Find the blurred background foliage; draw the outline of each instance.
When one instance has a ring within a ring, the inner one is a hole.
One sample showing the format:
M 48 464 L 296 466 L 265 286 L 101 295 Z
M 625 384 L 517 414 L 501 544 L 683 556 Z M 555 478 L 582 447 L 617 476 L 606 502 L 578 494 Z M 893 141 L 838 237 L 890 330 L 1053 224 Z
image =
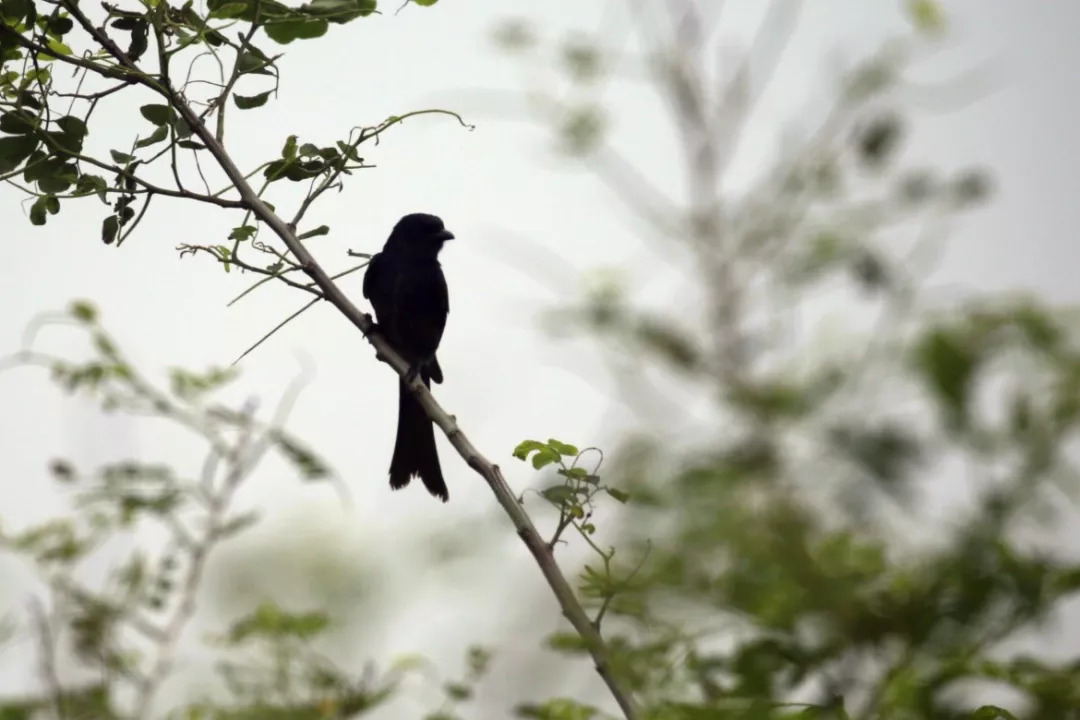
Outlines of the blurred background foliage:
M 1058 540 L 1073 515 L 1076 475 L 1071 449 L 1080 413 L 1080 358 L 1074 313 L 1029 296 L 968 297 L 947 305 L 931 302 L 919 285 L 955 217 L 989 199 L 995 183 L 980 167 L 950 173 L 904 162 L 909 113 L 902 99 L 905 70 L 947 32 L 947 18 L 937 2 L 908 1 L 913 31 L 846 69 L 817 128 L 794 127 L 774 164 L 735 194 L 724 183 L 737 143 L 797 18 L 798 2 L 773 2 L 757 43 L 719 76 L 702 61 L 713 47 L 716 15 L 710 3 L 635 3 L 636 53 L 613 54 L 604 35 L 541 42 L 539 29 L 514 19 L 499 23 L 494 37 L 510 62 L 555 69 L 556 88 L 524 82 L 531 115 L 550 126 L 559 153 L 596 173 L 622 203 L 631 225 L 692 275 L 663 308 L 643 301 L 616 270 L 599 271 L 547 319 L 556 335 L 587 338 L 609 361 L 623 405 L 672 420 L 666 429 L 628 437 L 602 453 L 555 440 L 524 442 L 516 454 L 543 474 L 544 490 L 522 495 L 612 646 L 616 674 L 632 689 L 648 718 L 1066 719 L 1080 717 L 1080 654 L 1041 643 L 1071 621 L 1061 614 L 1080 584 L 1080 565 Z M 259 518 L 230 504 L 262 453 L 279 450 L 305 480 L 327 482 L 334 474 L 315 453 L 283 430 L 284 414 L 263 422 L 249 409 L 229 410 L 210 400 L 230 374 L 176 372 L 162 391 L 127 364 L 87 304 L 74 304 L 67 316 L 93 340 L 88 363 L 25 355 L 18 362 L 46 363 L 62 388 L 93 393 L 109 409 L 163 417 L 192 430 L 209 446 L 204 476 L 189 481 L 168 468 L 130 461 L 85 474 L 64 460 L 51 468 L 75 500 L 72 517 L 3 534 L 5 549 L 32 560 L 51 598 L 27 615 L 45 688 L 0 705 L 0 717 L 145 717 L 172 667 L 180 636 L 198 610 L 218 624 L 204 650 L 217 664 L 205 686 L 183 689 L 174 718 L 349 718 L 387 707 L 421 683 L 437 689 L 427 719 L 509 716 L 570 720 L 618 716 L 598 682 L 573 698 L 546 688 L 581 687 L 583 644 L 567 627 L 517 658 L 517 684 L 497 694 L 508 706 L 472 702 L 501 648 L 471 647 L 459 668 L 432 668 L 421 658 L 357 659 L 357 640 L 378 617 L 364 601 L 382 571 L 342 552 L 331 534 L 289 533 L 208 555 Z M 628 76 L 656 95 L 656 111 L 668 113 L 686 183 L 677 192 L 655 187 L 610 130 L 619 121 L 603 107 L 603 82 Z M 104 587 L 83 587 L 76 568 L 87 554 L 136 529 L 155 540 L 139 546 Z M 434 567 L 485 544 L 514 543 L 493 519 L 443 541 Z M 942 485 L 960 478 L 972 491 L 963 507 L 939 508 Z M 545 625 L 550 607 L 521 599 L 520 622 Z M 193 592 L 206 583 L 209 593 L 196 608 Z

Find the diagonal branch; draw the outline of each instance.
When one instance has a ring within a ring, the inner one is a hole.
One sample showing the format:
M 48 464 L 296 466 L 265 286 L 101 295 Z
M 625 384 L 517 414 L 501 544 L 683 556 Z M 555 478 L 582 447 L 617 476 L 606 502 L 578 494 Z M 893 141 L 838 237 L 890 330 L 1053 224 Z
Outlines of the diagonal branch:
M 297 264 L 321 291 L 324 297 L 361 331 L 383 359 L 404 379 L 409 366 L 381 335 L 373 333 L 373 320 L 346 296 L 298 238 L 292 227 L 269 208 L 249 183 L 216 136 L 187 102 L 165 78 L 152 79 L 142 73 L 131 59 L 99 28 L 95 28 L 74 0 L 59 0 L 62 4 L 88 33 L 115 58 L 120 65 L 139 77 L 138 81 L 162 93 L 203 143 L 233 184 L 245 206 L 280 238 L 296 259 Z M 417 376 L 406 386 L 417 398 L 431 419 L 445 434 L 459 454 L 488 484 L 544 575 L 566 617 L 585 642 L 598 672 L 628 720 L 636 720 L 641 714 L 630 692 L 615 675 L 609 649 L 574 594 L 573 590 L 560 570 L 554 556 L 506 482 L 499 467 L 482 455 L 466 436 L 453 417 L 443 409 Z
M 519 535 L 535 559 L 567 618 L 586 643 L 598 671 L 628 720 L 635 720 L 639 715 L 635 700 L 614 675 L 607 646 L 578 601 L 572 589 L 559 569 L 554 556 L 507 484 L 498 466 L 483 456 L 465 435 L 454 418 L 440 406 L 418 377 L 406 386 L 418 399 L 431 419 L 445 434 L 459 454 L 489 485 L 498 501 L 513 523 Z M 403 378 L 409 367 L 382 335 L 372 333 L 373 320 L 351 302 L 314 258 L 289 225 L 266 206 L 212 132 L 204 125 L 186 102 L 174 94 L 171 98 L 174 107 L 184 118 L 217 161 L 255 216 L 278 235 L 296 259 L 297 263 L 323 293 L 324 297 L 364 334 L 380 356 Z

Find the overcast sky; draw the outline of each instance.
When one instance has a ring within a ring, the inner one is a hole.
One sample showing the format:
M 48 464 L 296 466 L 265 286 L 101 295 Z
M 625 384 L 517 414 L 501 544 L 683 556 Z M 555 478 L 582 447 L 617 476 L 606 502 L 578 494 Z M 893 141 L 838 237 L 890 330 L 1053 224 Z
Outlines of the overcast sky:
M 658 249 L 634 234 L 632 220 L 591 175 L 555 158 L 551 136 L 542 124 L 491 113 L 488 91 L 518 92 L 542 72 L 498 53 L 488 39 L 510 4 L 496 0 L 477 0 L 392 12 L 332 28 L 325 38 L 286 47 L 280 96 L 264 110 L 230 115 L 230 147 L 243 168 L 276 156 L 287 134 L 328 145 L 352 128 L 432 104 L 462 111 L 475 131 L 438 116 L 415 119 L 389 133 L 364 156 L 379 167 L 354 175 L 342 193 L 331 193 L 318 203 L 308 219 L 333 231 L 309 245 L 330 268 L 346 268 L 346 248 L 375 252 L 401 214 L 418 211 L 439 213 L 457 236 L 441 256 L 451 290 L 451 312 L 440 355 L 447 380 L 435 393 L 480 449 L 522 487 L 534 478 L 509 452 L 522 438 L 555 436 L 585 445 L 612 441 L 640 419 L 611 413 L 611 388 L 597 359 L 544 335 L 537 314 L 564 300 L 584 272 L 620 267 L 632 284 L 644 283 Z M 1076 229 L 1080 224 L 1076 179 L 1080 5 L 1072 2 L 945 2 L 952 29 L 950 46 L 918 72 L 929 81 L 984 64 L 992 70 L 986 91 L 950 112 L 919 110 L 910 155 L 947 170 L 987 164 L 996 175 L 998 192 L 993 204 L 960 221 L 933 281 L 940 287 L 971 290 L 1031 290 L 1060 303 L 1078 301 Z M 71 202 L 42 229 L 23 218 L 18 191 L 0 186 L 0 236 L 8 253 L 0 268 L 0 354 L 18 349 L 23 330 L 37 313 L 65 307 L 72 298 L 91 298 L 136 364 L 151 374 L 172 366 L 224 365 L 305 300 L 288 289 L 268 289 L 227 310 L 224 305 L 249 281 L 202 258 L 177 258 L 180 243 L 217 243 L 239 220 L 228 212 L 161 200 L 123 248 L 103 246 L 97 235 L 103 209 L 93 199 Z M 243 361 L 243 379 L 230 397 L 259 396 L 268 408 L 305 363 L 315 371 L 288 425 L 339 469 L 356 504 L 344 510 L 328 487 L 300 486 L 283 466 L 269 463 L 244 498 L 290 529 L 286 541 L 314 532 L 365 564 L 386 560 L 395 547 L 488 514 L 493 501 L 485 484 L 439 439 L 451 500 L 443 506 L 417 487 L 391 495 L 386 482 L 396 408 L 395 380 L 359 334 L 328 307 L 311 311 Z M 14 526 L 48 517 L 62 507 L 44 472 L 49 457 L 65 456 L 83 466 L 130 456 L 198 467 L 186 447 L 144 422 L 100 418 L 92 407 L 61 395 L 39 370 L 17 370 L 0 375 L 3 521 Z M 508 569 L 495 577 L 467 561 L 420 580 L 403 564 L 385 590 L 399 612 L 415 597 L 426 621 L 388 624 L 370 637 L 370 654 L 378 659 L 414 649 L 454 663 L 468 639 L 503 644 L 509 652 L 532 653 L 534 642 L 498 639 L 498 629 L 521 597 L 546 592 L 522 547 L 514 545 L 491 556 Z M 831 85 L 835 57 L 854 59 L 905 27 L 899 4 L 890 0 L 813 0 L 802 19 L 735 171 L 748 173 L 769 158 L 777 130 L 808 108 L 818 112 Z M 664 139 L 669 121 L 654 95 L 631 83 L 617 83 L 605 95 L 615 109 L 615 138 L 661 187 L 674 187 L 681 172 Z M 605 4 L 552 0 L 517 5 L 546 39 L 574 29 L 595 33 Z M 758 0 L 727 1 L 722 31 L 736 48 L 761 18 Z M 562 281 L 531 269 L 527 241 L 548 248 L 561 262 Z M 118 106 L 110 111 L 111 137 L 126 139 L 142 124 Z M 66 330 L 52 330 L 44 345 L 62 352 L 78 352 Z M 342 284 L 359 303 L 361 276 L 356 273 Z M 21 608 L 21 599 L 0 585 L 0 600 Z

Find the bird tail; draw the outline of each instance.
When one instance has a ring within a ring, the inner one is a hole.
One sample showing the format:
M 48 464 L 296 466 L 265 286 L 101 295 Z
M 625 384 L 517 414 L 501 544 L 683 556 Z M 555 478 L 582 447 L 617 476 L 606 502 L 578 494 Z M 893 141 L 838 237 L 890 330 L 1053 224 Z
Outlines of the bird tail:
M 389 472 L 391 488 L 396 490 L 408 485 L 413 475 L 418 475 L 429 492 L 447 502 L 448 490 L 443 477 L 435 443 L 434 425 L 415 396 L 403 382 L 399 382 L 399 411 L 396 441 Z M 427 376 L 424 383 L 430 387 Z

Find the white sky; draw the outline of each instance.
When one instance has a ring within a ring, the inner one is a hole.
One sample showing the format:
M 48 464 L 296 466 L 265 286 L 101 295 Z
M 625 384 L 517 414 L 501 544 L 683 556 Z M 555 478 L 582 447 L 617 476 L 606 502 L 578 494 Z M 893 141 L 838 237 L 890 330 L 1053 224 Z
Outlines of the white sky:
M 435 393 L 480 449 L 506 469 L 511 483 L 525 487 L 535 477 L 508 453 L 521 438 L 554 436 L 583 445 L 610 442 L 638 420 L 618 411 L 593 346 L 552 341 L 539 327 L 538 312 L 565 300 L 581 272 L 621 267 L 632 284 L 643 282 L 658 250 L 632 234 L 633 222 L 590 175 L 553 158 L 549 133 L 538 123 L 512 121 L 475 109 L 479 91 L 518 91 L 530 73 L 487 41 L 508 3 L 478 0 L 393 12 L 333 28 L 323 40 L 287 46 L 280 97 L 263 110 L 230 115 L 230 146 L 243 167 L 276 155 L 288 133 L 327 145 L 351 127 L 434 104 L 463 111 L 475 132 L 440 117 L 420 118 L 392 131 L 365 156 L 380 167 L 355 175 L 341 194 L 329 194 L 309 215 L 311 226 L 327 223 L 333 233 L 310 244 L 331 269 L 344 267 L 345 248 L 375 252 L 398 217 L 413 210 L 439 213 L 458 237 L 442 254 L 451 292 L 451 312 L 440 355 L 447 380 Z M 380 604 L 361 653 L 383 662 L 402 650 L 427 653 L 452 673 L 465 643 L 480 640 L 522 660 L 536 651 L 535 635 L 499 636 L 546 588 L 507 526 L 495 526 L 511 542 L 433 571 L 408 552 L 397 562 L 396 547 L 425 545 L 431 534 L 490 516 L 491 493 L 441 438 L 438 443 L 452 499 L 445 507 L 416 486 L 391 495 L 386 482 L 396 408 L 396 382 L 360 335 L 330 309 L 318 307 L 247 358 L 235 398 L 258 395 L 268 408 L 299 369 L 297 357 L 317 368 L 288 425 L 339 469 L 356 503 L 345 511 L 326 486 L 300 486 L 280 464 L 267 464 L 242 500 L 265 509 L 272 522 L 258 539 L 268 560 L 307 533 L 318 553 L 335 544 L 343 560 L 368 568 L 396 560 L 368 583 Z M 982 2 L 946 2 L 954 34 L 939 62 L 923 64 L 921 76 L 931 81 L 989 60 L 995 71 L 992 92 L 949 113 L 919 112 L 909 154 L 947 170 L 987 163 L 997 176 L 998 194 L 993 204 L 960 222 L 934 281 L 941 285 L 982 290 L 1031 289 L 1062 303 L 1080 300 L 1075 276 L 1080 255 L 1070 238 L 1080 223 L 1074 130 L 1080 123 L 1076 73 L 1080 4 L 1064 2 Z M 70 203 L 42 229 L 19 217 L 21 196 L 13 188 L 0 187 L 0 234 L 9 253 L 0 268 L 0 354 L 17 349 L 23 330 L 37 312 L 62 308 L 73 298 L 91 298 L 137 365 L 151 374 L 171 366 L 224 365 L 305 299 L 282 288 L 258 293 L 231 309 L 223 307 L 247 282 L 201 258 L 177 260 L 178 243 L 218 243 L 238 220 L 227 212 L 161 200 L 123 248 L 105 247 L 98 238 L 102 207 L 89 199 Z M 44 519 L 62 507 L 45 474 L 47 459 L 64 455 L 83 466 L 130 456 L 198 467 L 184 444 L 142 422 L 100 419 L 93 408 L 61 395 L 38 370 L 0 374 L 0 450 L 5 462 L 2 517 L 7 526 Z M 748 168 L 767 156 L 772 133 L 829 92 L 833 52 L 851 59 L 904 27 L 894 1 L 814 0 L 805 12 L 741 162 Z M 606 92 L 617 114 L 615 137 L 659 186 L 672 186 L 681 171 L 665 148 L 668 119 L 652 94 L 622 82 Z M 569 29 L 596 30 L 600 10 L 566 0 L 519 5 L 547 39 Z M 540 281 L 523 262 L 522 237 L 548 248 L 563 264 L 563 284 Z M 723 32 L 744 39 L 760 15 L 756 0 L 728 1 Z M 116 112 L 112 137 L 131 139 L 130 117 Z M 61 351 L 79 350 L 55 329 L 48 345 Z M 22 607 L 21 596 L 0 584 L 0 602 Z M 492 696 L 515 679 L 495 672 Z M 554 630 L 559 619 L 553 610 L 535 631 Z M 343 284 L 359 303 L 361 275 Z M 583 669 L 580 688 L 598 682 Z M 421 705 L 405 705 L 401 717 L 412 716 Z

